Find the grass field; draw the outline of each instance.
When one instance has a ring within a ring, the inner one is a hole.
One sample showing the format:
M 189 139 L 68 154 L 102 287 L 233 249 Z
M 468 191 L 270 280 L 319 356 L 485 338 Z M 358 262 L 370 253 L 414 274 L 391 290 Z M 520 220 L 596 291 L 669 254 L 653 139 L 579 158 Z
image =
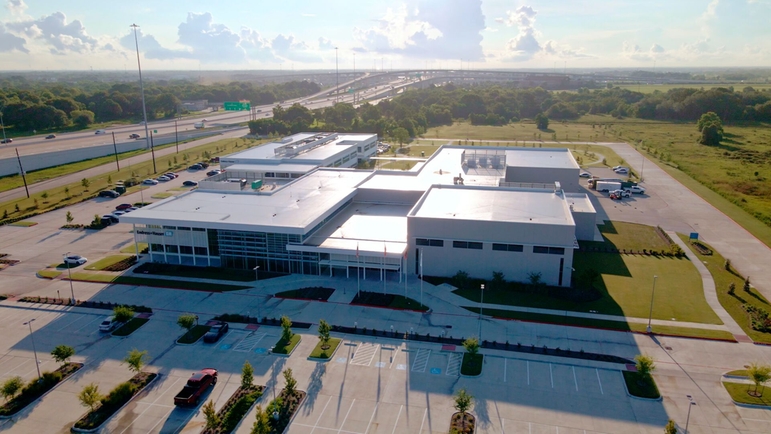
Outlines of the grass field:
M 644 249 L 651 250 L 657 250 L 668 249 L 670 246 L 658 235 L 653 227 L 649 226 L 631 223 L 611 221 L 606 221 L 605 224 L 598 227 L 604 239 L 604 242 L 599 242 L 579 241 L 580 247 L 597 248 L 610 248 L 640 251 Z
M 112 334 L 115 336 L 119 336 L 123 337 L 129 335 L 135 331 L 150 320 L 146 318 L 133 317 L 125 324 L 116 330 Z
M 661 396 L 655 383 L 652 377 L 645 378 L 640 376 L 637 372 L 622 371 L 625 382 L 630 395 L 642 398 L 655 399 L 659 398 Z
M 188 331 L 177 340 L 177 343 L 184 344 L 192 344 L 198 341 L 202 337 L 210 330 L 211 326 L 201 325 L 196 325 Z
M 751 293 L 743 292 L 744 277 L 733 270 L 729 271 L 725 270 L 725 258 L 713 249 L 713 255 L 703 255 L 694 249 L 691 249 L 694 253 L 704 264 L 710 272 L 714 280 L 719 301 L 724 308 L 734 319 L 750 338 L 757 342 L 771 344 L 771 333 L 765 333 L 757 331 L 751 328 L 751 319 L 742 306 L 746 304 L 771 312 L 771 304 L 755 289 L 751 289 Z M 728 293 L 730 282 L 736 285 L 735 293 L 732 295 Z M 685 243 L 689 244 L 688 237 L 682 234 L 677 234 Z
M 590 123 L 564 122 L 550 121 L 548 130 L 538 130 L 534 122 L 523 121 L 502 126 L 475 126 L 467 122 L 456 122 L 452 125 L 430 128 L 423 136 L 423 140 L 450 139 L 458 139 L 465 145 L 471 145 L 474 140 L 485 140 L 526 141 L 531 142 L 539 140 L 548 141 L 608 141 L 613 137 L 609 129 L 605 129 Z M 474 144 L 479 146 L 479 141 Z
M 38 223 L 30 221 L 19 221 L 12 223 L 11 226 L 26 227 L 31 227 L 37 225 Z
M 131 254 L 135 254 L 137 249 L 135 245 L 133 243 L 121 249 L 120 252 L 123 253 Z M 141 242 L 136 244 L 138 244 L 138 250 L 141 252 L 146 249 L 148 248 L 148 244 L 146 243 Z
M 108 267 L 124 260 L 131 257 L 131 255 L 111 255 L 92 263 L 84 268 L 86 270 L 103 270 Z
M 771 406 L 771 389 L 762 386 L 757 390 L 762 394 L 759 396 L 753 396 L 748 393 L 748 391 L 754 391 L 754 384 L 747 384 L 727 382 L 723 382 L 723 385 L 734 401 L 739 403 L 746 404 L 764 406 L 768 407 Z
M 44 270 L 37 271 L 37 275 L 44 278 L 53 279 L 57 277 L 62 274 L 62 272 L 48 269 Z

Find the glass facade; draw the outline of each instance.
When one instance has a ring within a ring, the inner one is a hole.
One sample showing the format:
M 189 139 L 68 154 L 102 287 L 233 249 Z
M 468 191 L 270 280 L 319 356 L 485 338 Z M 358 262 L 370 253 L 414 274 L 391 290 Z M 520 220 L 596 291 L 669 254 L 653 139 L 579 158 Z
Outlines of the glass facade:
M 252 269 L 259 265 L 261 271 L 298 274 L 319 274 L 319 258 L 317 253 L 301 252 L 291 252 L 286 249 L 287 244 L 299 244 L 303 241 L 299 235 L 295 235 L 275 233 L 218 230 L 216 240 L 223 268 Z M 214 248 L 210 242 L 210 251 Z

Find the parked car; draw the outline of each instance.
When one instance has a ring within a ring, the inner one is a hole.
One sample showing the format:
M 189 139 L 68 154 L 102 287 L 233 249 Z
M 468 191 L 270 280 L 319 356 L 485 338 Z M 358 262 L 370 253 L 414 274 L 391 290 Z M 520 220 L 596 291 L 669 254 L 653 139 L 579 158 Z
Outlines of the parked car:
M 115 209 L 118 210 L 123 211 L 133 207 L 133 205 L 126 203 L 116 206 Z
M 183 182 L 183 186 L 193 187 L 198 185 L 198 182 L 190 180 L 187 180 Z
M 95 135 L 101 135 L 106 134 L 106 130 L 102 129 L 100 129 L 95 131 Z
M 117 218 L 118 218 L 123 215 L 126 214 L 126 211 L 118 210 L 113 212 L 112 215 L 113 216 Z
M 221 170 L 215 170 L 217 169 L 207 172 L 206 176 L 214 176 L 218 174 L 222 173 Z
M 133 139 L 139 139 L 141 135 L 134 133 L 128 136 L 130 137 L 128 138 Z
M 119 197 L 120 195 L 121 194 L 116 191 L 112 190 L 103 190 L 98 193 L 98 197 L 102 197 L 115 198 Z
M 189 379 L 184 387 L 174 398 L 174 404 L 178 406 L 184 406 L 197 405 L 199 402 L 201 397 L 208 387 L 216 385 L 218 372 L 213 368 L 204 368 L 199 372 L 192 375 Z
M 54 134 L 49 134 L 49 135 L 44 138 L 47 139 L 52 139 L 56 138 L 56 135 Z
M 178 177 L 179 175 L 175 173 L 171 172 L 167 172 L 162 175 L 173 179 Z
M 146 185 L 157 185 L 159 182 L 157 180 L 153 179 L 144 179 L 142 183 Z
M 159 177 L 158 176 L 157 181 L 164 182 L 170 181 L 173 178 L 170 178 L 164 175 L 163 175 Z
M 13 139 L 11 138 L 6 138 L 8 139 L 3 139 L 0 143 L 5 144 L 14 142 L 13 141 Z
M 591 178 L 591 173 L 587 172 L 584 171 L 579 174 L 579 177 L 584 178 Z
M 79 255 L 69 255 L 64 258 L 63 262 L 68 265 L 80 265 L 85 264 L 88 260 L 88 259 Z
M 108 226 L 112 224 L 116 224 L 119 223 L 119 219 L 111 214 L 106 214 L 108 215 L 103 215 L 100 220 L 100 224 L 103 226 Z
M 211 327 L 209 331 L 204 335 L 203 339 L 205 343 L 213 343 L 217 342 L 220 338 L 226 334 L 229 328 L 228 323 L 221 321 Z
M 101 323 L 99 327 L 99 332 L 110 332 L 117 328 L 120 324 L 114 316 L 109 316 L 104 319 Z
M 629 193 L 641 194 L 645 194 L 646 189 L 644 187 L 638 186 L 634 185 L 636 186 L 632 186 L 624 190 L 631 192 Z
M 189 170 L 200 170 L 204 168 L 199 164 L 194 164 L 188 167 Z
M 620 167 L 613 169 L 615 173 L 620 174 L 627 174 L 629 173 L 629 169 L 625 167 Z
M 209 163 L 207 162 L 198 162 L 200 163 L 195 163 L 197 164 L 203 168 L 205 169 L 209 167 Z
M 615 194 L 616 196 L 623 197 L 630 197 L 631 193 L 627 190 L 615 190 L 611 192 L 611 194 Z
M 134 211 L 139 209 L 140 208 L 136 207 L 133 206 L 125 210 L 126 212 L 126 213 Z

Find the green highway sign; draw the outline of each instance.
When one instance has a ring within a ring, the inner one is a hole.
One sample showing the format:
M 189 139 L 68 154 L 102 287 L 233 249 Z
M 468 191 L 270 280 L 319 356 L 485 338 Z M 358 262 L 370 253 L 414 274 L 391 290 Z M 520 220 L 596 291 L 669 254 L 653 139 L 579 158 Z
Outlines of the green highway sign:
M 251 109 L 251 106 L 249 102 L 224 102 L 223 105 L 224 110 L 229 111 L 247 111 Z

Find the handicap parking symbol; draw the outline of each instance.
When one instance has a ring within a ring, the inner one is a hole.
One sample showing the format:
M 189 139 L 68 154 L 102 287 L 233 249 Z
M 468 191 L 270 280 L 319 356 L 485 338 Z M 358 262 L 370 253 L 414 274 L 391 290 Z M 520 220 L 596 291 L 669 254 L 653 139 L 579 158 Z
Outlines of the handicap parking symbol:
M 397 364 L 397 365 L 396 369 L 399 370 L 406 370 L 406 365 L 404 364 Z
M 344 364 L 347 363 L 347 358 L 343 357 L 336 358 L 336 363 Z
M 386 366 L 386 362 L 376 362 L 375 365 L 376 368 L 382 368 Z
M 265 348 L 256 348 L 254 351 L 254 353 L 259 354 L 265 354 L 267 353 L 267 349 Z
M 231 349 L 232 345 L 230 344 L 224 344 L 220 346 L 221 351 L 222 350 L 227 350 Z
M 431 374 L 436 375 L 441 375 L 441 369 L 439 368 L 431 368 L 430 371 Z

